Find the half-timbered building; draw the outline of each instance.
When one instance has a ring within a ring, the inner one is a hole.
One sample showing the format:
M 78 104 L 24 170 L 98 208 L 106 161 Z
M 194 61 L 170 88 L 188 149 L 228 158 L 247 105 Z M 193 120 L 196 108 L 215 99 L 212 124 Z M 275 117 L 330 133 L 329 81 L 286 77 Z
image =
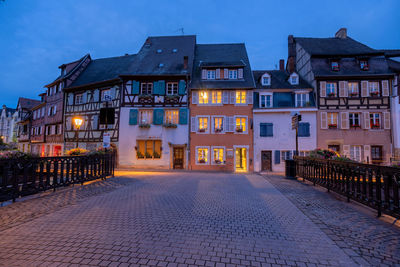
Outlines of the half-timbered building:
M 32 99 L 24 98 L 20 97 L 18 101 L 17 108 L 18 115 L 17 120 L 17 129 L 18 127 L 17 133 L 18 149 L 23 152 L 31 152 L 30 141 L 31 130 L 32 122 L 32 108 L 33 108 L 41 103 L 41 101 Z
M 6 107 L 6 105 L 3 105 L 1 110 L 0 113 L 0 137 L 2 142 L 5 143 L 10 143 L 15 142 L 14 138 L 15 138 L 14 134 L 15 130 L 15 122 L 17 115 L 16 109 Z
M 253 159 L 253 91 L 255 85 L 244 43 L 236 44 L 196 44 L 193 78 L 190 85 L 191 94 L 190 111 L 190 169 L 195 170 L 206 170 L 240 172 L 252 172 L 254 164 Z
M 289 36 L 288 44 L 289 48 L 288 68 L 297 70 L 301 77 L 313 85 L 315 92 L 319 109 L 317 117 L 317 147 L 332 149 L 356 161 L 381 164 L 388 164 L 392 156 L 391 117 L 391 108 L 392 82 L 394 74 L 382 52 L 371 48 L 347 36 L 347 29 L 341 28 L 333 38 L 304 38 Z
M 196 36 L 163 36 L 161 37 L 148 37 L 136 57 L 133 65 L 121 77 L 123 81 L 123 88 L 121 114 L 119 124 L 119 164 L 122 166 L 140 168 L 185 169 L 188 165 L 188 108 L 187 85 L 190 80 L 196 40 Z

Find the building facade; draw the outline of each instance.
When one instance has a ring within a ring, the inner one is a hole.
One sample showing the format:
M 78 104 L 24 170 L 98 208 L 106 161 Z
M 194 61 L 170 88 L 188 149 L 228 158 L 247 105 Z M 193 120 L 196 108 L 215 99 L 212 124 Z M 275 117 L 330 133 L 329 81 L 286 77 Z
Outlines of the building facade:
M 254 92 L 253 104 L 254 138 L 254 168 L 255 172 L 266 171 L 283 172 L 285 167 L 285 159 L 292 159 L 296 149 L 296 130 L 292 128 L 292 118 L 295 113 L 300 114 L 302 118 L 298 126 L 298 139 L 299 155 L 307 155 L 308 152 L 315 149 L 317 145 L 317 131 L 316 118 L 317 110 L 314 99 L 313 88 L 296 73 L 288 73 L 284 68 L 283 60 L 280 61 L 281 70 L 259 71 L 253 71 L 256 88 Z
M 289 36 L 289 50 L 288 69 L 295 68 L 303 78 L 313 85 L 319 110 L 317 116 L 317 147 L 331 149 L 356 161 L 377 164 L 389 164 L 392 156 L 392 134 L 391 109 L 392 81 L 394 77 L 394 73 L 383 53 L 358 42 L 347 36 L 347 29 L 340 29 L 333 38 L 301 38 Z
M 15 126 L 17 114 L 15 109 L 9 108 L 7 108 L 4 104 L 0 113 L 0 137 L 3 143 L 11 143 L 16 142 L 15 135 Z
M 120 167 L 172 169 L 188 169 L 188 106 L 187 85 L 190 79 L 193 62 L 196 40 L 195 36 L 164 36 L 162 37 L 149 37 L 141 48 L 128 72 L 122 75 L 123 85 L 122 103 L 119 130 L 120 141 L 118 148 Z
M 32 109 L 41 103 L 41 101 L 32 99 L 24 98 L 20 97 L 18 101 L 17 108 L 18 117 L 17 118 L 17 128 L 18 126 L 17 135 L 18 149 L 23 152 L 30 153 L 31 151 L 30 142 L 32 122 Z
M 190 133 L 189 137 L 190 149 L 190 169 L 195 170 L 244 172 L 252 172 L 254 168 L 253 155 L 253 91 L 255 85 L 246 49 L 244 44 L 208 44 L 206 45 L 196 45 L 193 76 L 190 86 L 191 93 L 190 110 Z

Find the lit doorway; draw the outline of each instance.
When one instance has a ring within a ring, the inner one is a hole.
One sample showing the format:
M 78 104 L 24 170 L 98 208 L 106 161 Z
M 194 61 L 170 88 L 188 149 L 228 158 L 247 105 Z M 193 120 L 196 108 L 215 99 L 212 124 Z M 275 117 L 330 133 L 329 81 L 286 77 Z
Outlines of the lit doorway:
M 246 147 L 235 147 L 235 172 L 247 172 L 248 170 L 248 148 Z

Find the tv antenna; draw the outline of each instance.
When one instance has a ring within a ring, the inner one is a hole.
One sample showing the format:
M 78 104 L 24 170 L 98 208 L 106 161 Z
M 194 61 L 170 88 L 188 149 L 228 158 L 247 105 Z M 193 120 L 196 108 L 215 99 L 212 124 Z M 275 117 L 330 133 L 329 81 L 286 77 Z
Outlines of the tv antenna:
M 176 31 L 180 31 L 183 36 L 184 34 L 184 28 L 182 28 L 184 27 L 180 28 Z

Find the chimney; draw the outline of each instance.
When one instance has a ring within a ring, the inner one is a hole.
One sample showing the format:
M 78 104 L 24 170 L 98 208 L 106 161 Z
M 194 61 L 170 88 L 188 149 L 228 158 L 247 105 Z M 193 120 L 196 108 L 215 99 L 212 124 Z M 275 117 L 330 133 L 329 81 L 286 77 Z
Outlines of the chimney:
M 293 73 L 295 70 L 295 59 L 292 55 L 291 57 L 289 57 L 287 62 L 288 68 L 289 69 L 287 69 L 289 73 Z
M 150 38 L 147 38 L 145 43 L 145 47 L 150 47 L 151 45 L 151 43 Z
M 282 71 L 284 70 L 284 59 L 280 59 L 279 64 L 279 70 Z
M 187 70 L 188 68 L 188 56 L 184 56 L 183 61 L 183 66 L 184 70 Z
M 293 35 L 289 35 L 288 38 L 288 57 L 293 56 L 297 55 L 296 54 L 296 44 L 295 44 Z
M 338 38 L 343 39 L 347 38 L 347 28 L 341 28 L 336 32 L 335 37 Z

